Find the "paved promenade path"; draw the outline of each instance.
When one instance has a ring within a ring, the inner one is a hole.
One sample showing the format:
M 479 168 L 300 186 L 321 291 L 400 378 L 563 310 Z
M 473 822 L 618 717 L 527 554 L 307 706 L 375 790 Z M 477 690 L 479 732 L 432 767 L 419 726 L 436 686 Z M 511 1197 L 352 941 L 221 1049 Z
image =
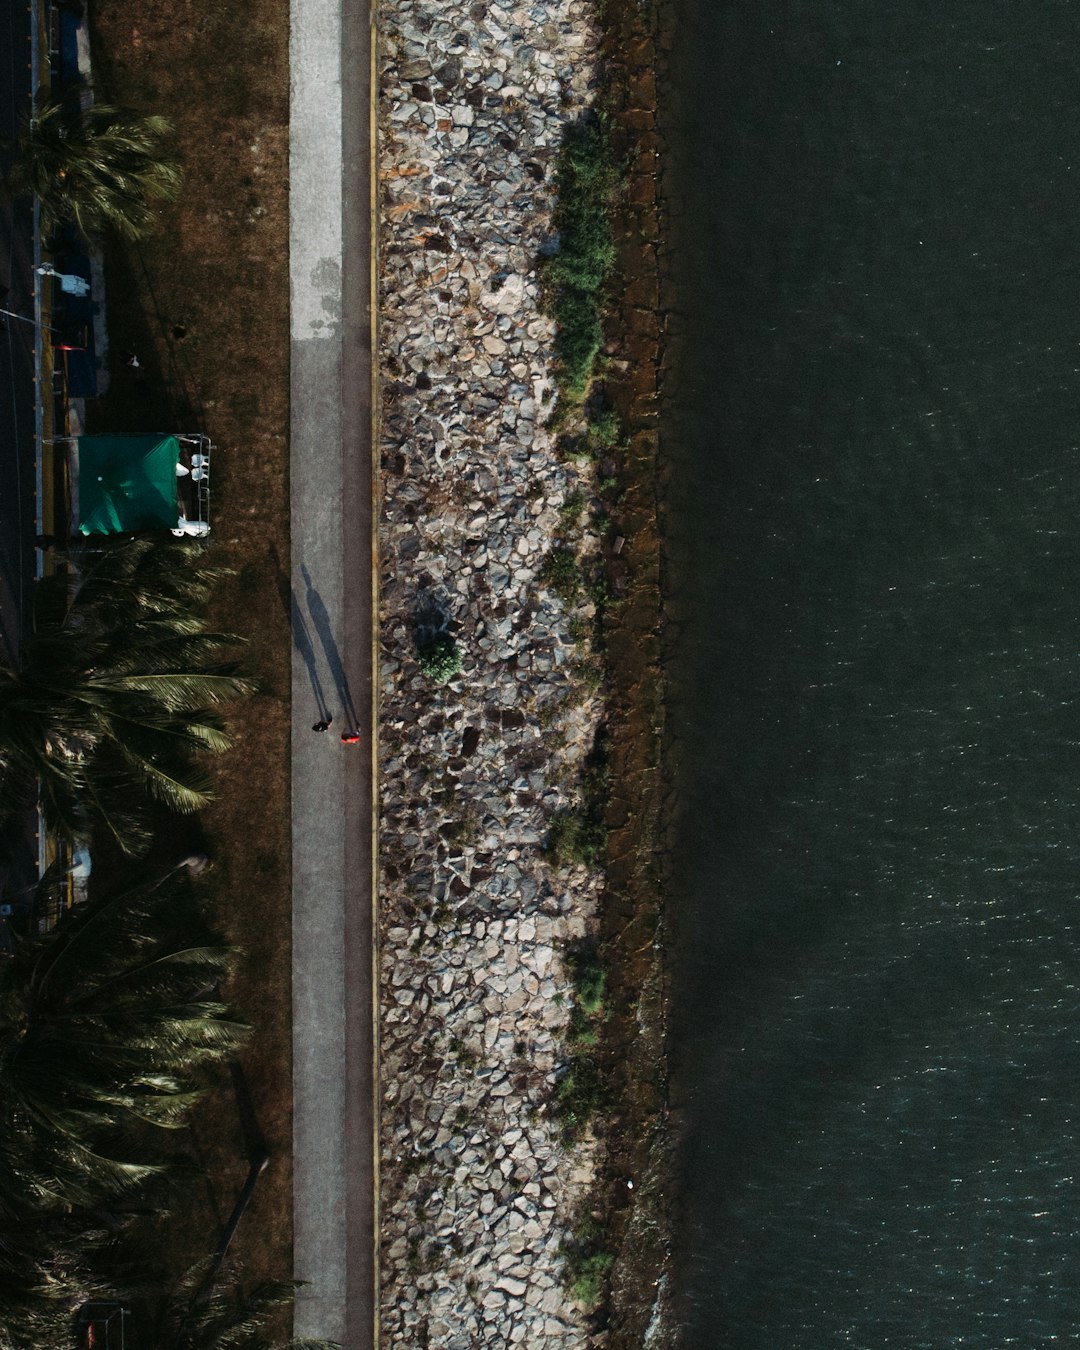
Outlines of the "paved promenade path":
M 290 250 L 291 300 L 291 504 L 293 617 L 293 921 L 294 1271 L 309 1284 L 297 1293 L 295 1335 L 336 1340 L 347 1350 L 368 1350 L 376 1344 L 375 1152 L 373 823 L 374 723 L 371 240 L 371 19 L 368 0 L 293 0 L 291 17 Z M 347 746 L 339 737 L 348 726 L 360 729 L 361 742 Z M 315 734 L 311 725 L 331 715 L 329 731 Z

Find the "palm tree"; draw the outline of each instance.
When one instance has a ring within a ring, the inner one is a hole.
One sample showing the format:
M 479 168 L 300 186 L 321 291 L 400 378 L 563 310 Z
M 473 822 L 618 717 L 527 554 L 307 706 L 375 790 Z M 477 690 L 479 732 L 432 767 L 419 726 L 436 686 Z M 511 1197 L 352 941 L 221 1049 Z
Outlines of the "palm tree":
M 171 125 L 161 116 L 143 116 L 127 109 L 96 103 L 83 109 L 76 93 L 62 100 L 48 99 L 24 124 L 15 146 L 16 160 L 7 177 L 7 189 L 14 196 L 34 195 L 40 201 L 42 229 L 47 235 L 69 219 L 87 236 L 109 228 L 129 239 L 142 238 L 157 224 L 159 205 L 175 199 L 182 183 L 180 168 L 166 148 Z
M 159 1307 L 152 1344 L 159 1350 L 338 1350 L 334 1342 L 309 1340 L 266 1340 L 263 1334 L 266 1324 L 291 1304 L 297 1285 L 291 1282 L 269 1282 L 244 1295 L 235 1273 L 207 1274 L 206 1264 L 190 1269 Z
M 142 1142 L 148 1127 L 178 1128 L 201 1092 L 189 1075 L 198 1066 L 230 1055 L 244 1040 L 247 1028 L 233 1019 L 213 992 L 230 966 L 230 953 L 207 931 L 189 885 L 175 872 L 129 892 L 93 901 L 66 916 L 50 934 L 18 939 L 12 956 L 0 962 L 0 1228 L 74 1210 L 85 1212 L 136 1191 L 165 1170 L 164 1162 L 147 1157 Z
M 134 539 L 71 560 L 70 568 L 39 580 L 35 589 L 32 634 L 22 643 L 17 667 L 0 666 L 0 819 L 14 815 L 40 797 L 48 828 L 75 840 L 87 839 L 96 824 L 105 826 L 125 852 L 135 852 L 146 840 L 146 795 L 180 813 L 196 812 L 212 798 L 212 782 L 201 760 L 203 751 L 220 752 L 231 744 L 216 710 L 254 689 L 221 658 L 239 639 L 206 630 L 199 613 L 219 573 L 200 564 L 199 544 Z

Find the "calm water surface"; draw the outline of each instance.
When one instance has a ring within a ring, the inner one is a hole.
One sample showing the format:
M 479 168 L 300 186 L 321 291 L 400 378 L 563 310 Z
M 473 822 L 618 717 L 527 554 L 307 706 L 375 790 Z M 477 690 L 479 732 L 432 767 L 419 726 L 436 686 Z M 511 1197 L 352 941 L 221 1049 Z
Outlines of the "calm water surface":
M 674 475 L 667 502 L 671 611 L 681 626 L 673 643 L 672 754 L 682 805 L 672 911 L 676 920 L 674 1086 L 683 1119 L 678 1271 L 686 1350 L 932 1350 L 1080 1345 L 1080 6 L 1063 0 L 672 0 L 677 37 L 671 74 L 672 305 L 680 333 L 664 447 Z

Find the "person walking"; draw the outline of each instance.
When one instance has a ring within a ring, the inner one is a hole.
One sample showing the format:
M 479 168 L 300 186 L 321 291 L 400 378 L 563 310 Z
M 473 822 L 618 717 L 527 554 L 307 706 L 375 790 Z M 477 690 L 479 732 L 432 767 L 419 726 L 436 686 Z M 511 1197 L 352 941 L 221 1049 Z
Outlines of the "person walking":
M 333 721 L 332 716 L 328 716 L 325 720 L 318 720 L 312 727 L 312 731 L 319 733 L 325 733 L 329 728 Z
M 344 744 L 353 744 L 357 743 L 361 740 L 361 736 L 359 730 L 348 729 L 341 734 L 341 742 Z

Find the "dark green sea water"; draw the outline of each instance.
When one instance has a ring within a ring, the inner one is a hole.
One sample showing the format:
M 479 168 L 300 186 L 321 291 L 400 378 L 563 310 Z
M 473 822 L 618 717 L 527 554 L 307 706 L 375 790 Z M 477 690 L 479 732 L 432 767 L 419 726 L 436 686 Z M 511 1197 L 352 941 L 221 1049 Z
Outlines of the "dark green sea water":
M 665 438 L 670 609 L 679 626 L 671 644 L 671 761 L 681 804 L 670 910 L 675 925 L 673 1099 L 682 1116 L 677 1271 L 686 1350 L 931 1350 L 1080 1345 L 1080 5 L 1062 0 L 671 0 L 676 39 L 667 76 L 674 356 Z

